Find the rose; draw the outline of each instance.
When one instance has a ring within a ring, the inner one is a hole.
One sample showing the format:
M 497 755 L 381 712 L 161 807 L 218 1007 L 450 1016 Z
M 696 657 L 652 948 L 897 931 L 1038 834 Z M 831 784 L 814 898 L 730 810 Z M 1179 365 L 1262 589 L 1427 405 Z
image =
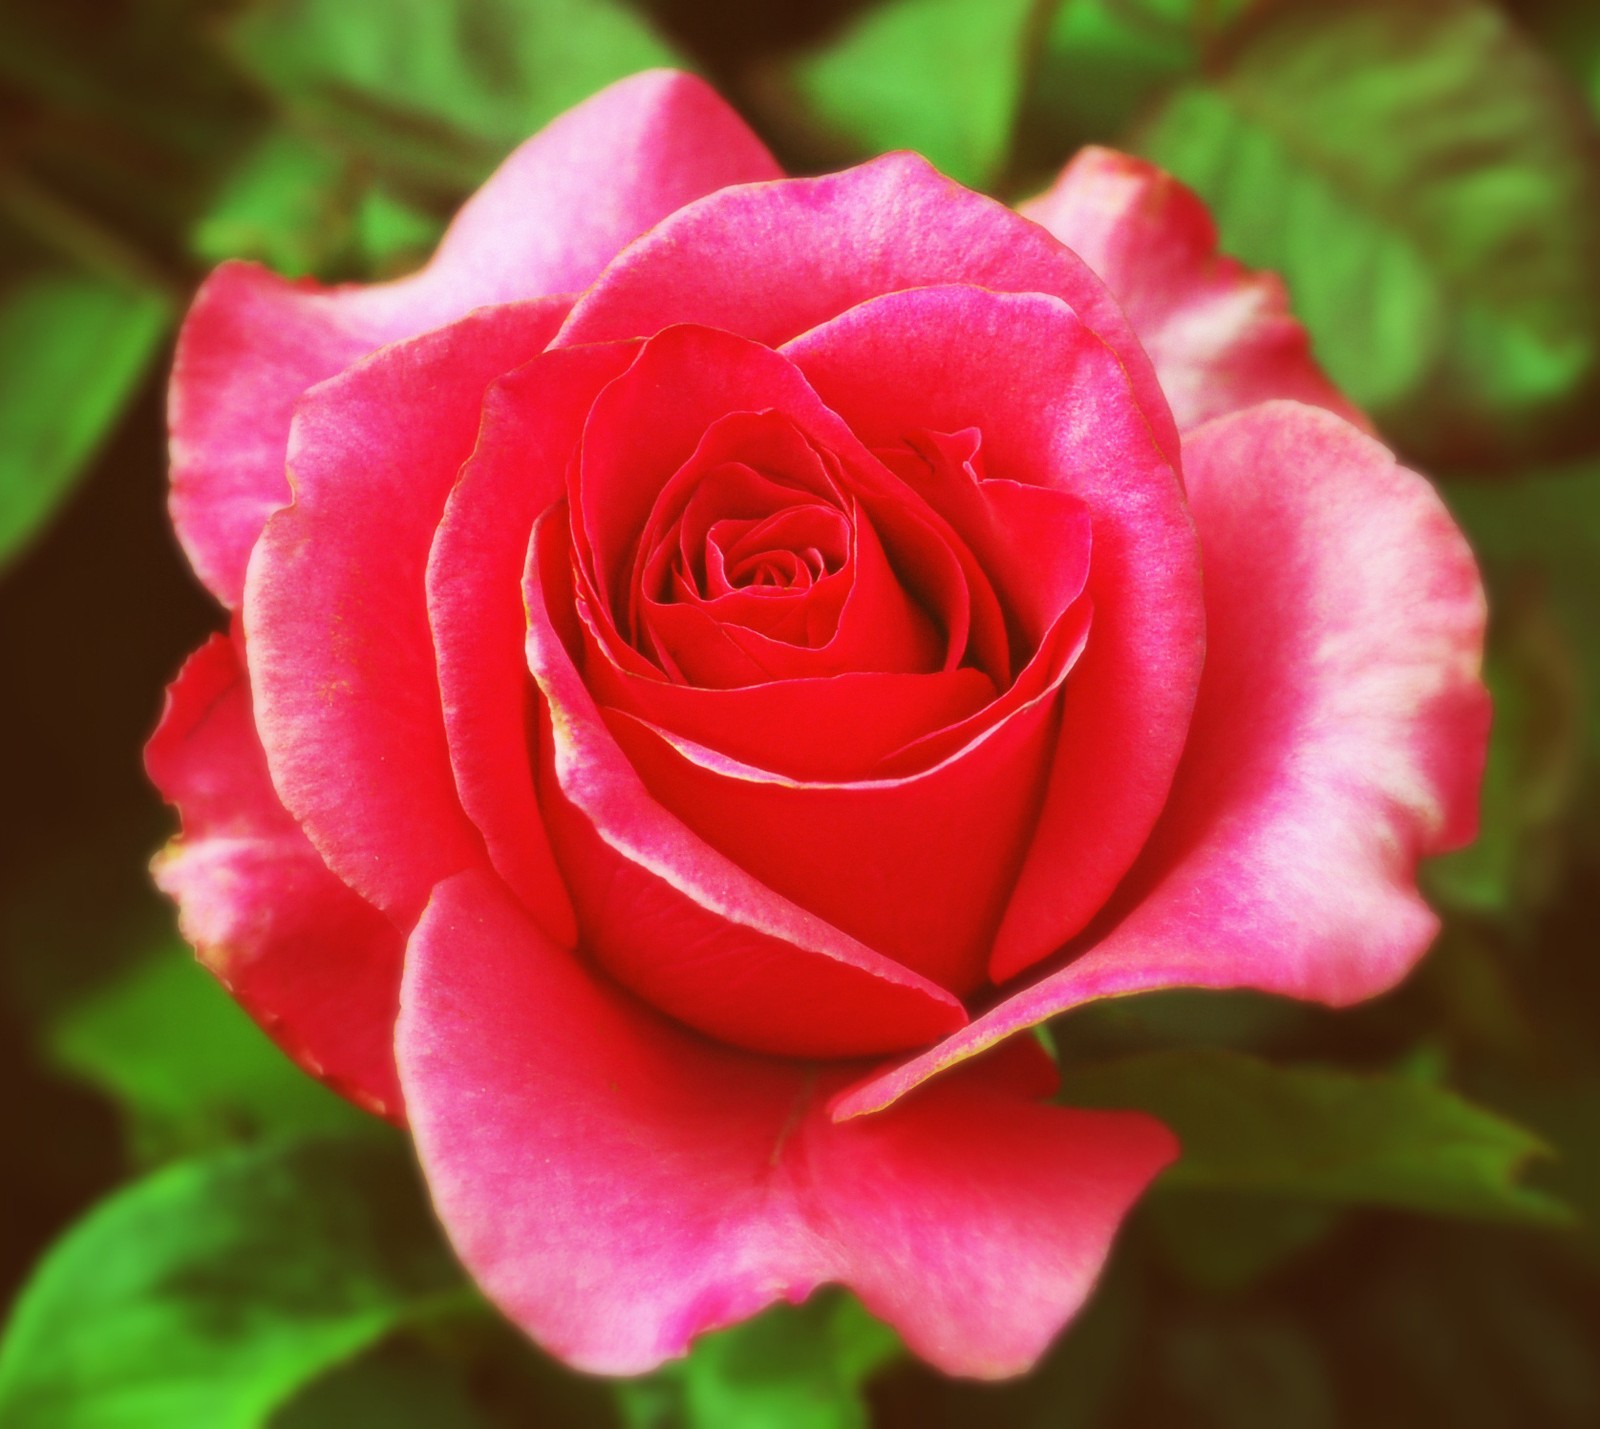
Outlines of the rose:
M 157 866 L 202 957 L 294 1058 L 358 1101 L 410 1126 L 444 1226 L 483 1288 L 541 1343 L 581 1368 L 636 1372 L 682 1350 L 694 1333 L 841 1280 L 937 1366 L 979 1376 L 1025 1369 L 1086 1295 L 1122 1213 L 1175 1148 L 1147 1118 L 1042 1105 L 1053 1071 L 1025 1028 L 1086 999 L 1178 984 L 1253 987 L 1341 1004 L 1391 986 L 1419 956 L 1435 926 L 1414 885 L 1417 860 L 1471 836 L 1488 709 L 1478 674 L 1484 606 L 1472 557 L 1426 482 L 1396 466 L 1316 369 L 1276 282 L 1222 258 L 1198 200 L 1139 161 L 1089 150 L 1021 217 L 898 155 L 819 180 L 785 180 L 741 123 L 696 80 L 654 73 L 614 86 L 531 139 L 463 210 L 428 268 L 401 283 L 325 291 L 231 263 L 206 282 L 183 329 L 172 383 L 173 516 L 186 552 L 235 619 L 181 673 L 147 757 L 185 829 Z

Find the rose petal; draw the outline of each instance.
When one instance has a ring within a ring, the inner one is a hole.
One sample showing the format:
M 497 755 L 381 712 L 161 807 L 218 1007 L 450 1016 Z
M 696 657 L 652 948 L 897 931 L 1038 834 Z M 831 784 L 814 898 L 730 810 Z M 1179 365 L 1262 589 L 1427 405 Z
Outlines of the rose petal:
M 935 511 L 903 487 L 822 402 L 789 360 L 758 343 L 710 328 L 682 325 L 668 328 L 644 342 L 632 366 L 600 394 L 589 414 L 577 478 L 573 484 L 574 530 L 585 576 L 596 596 L 593 613 L 599 636 L 621 665 L 626 661 L 611 633 L 628 605 L 625 589 L 636 567 L 635 552 L 665 487 L 706 448 L 725 458 L 732 450 L 720 444 L 726 429 L 756 440 L 748 414 L 773 412 L 837 465 L 836 480 L 866 511 L 903 584 L 945 627 L 948 665 L 960 664 L 965 653 L 990 673 L 1009 664 L 1001 609 L 980 566 Z M 731 632 L 721 641 L 730 671 L 714 683 L 748 683 L 786 673 L 762 666 L 763 651 Z M 666 618 L 699 624 L 698 652 L 708 653 L 721 633 L 703 612 Z M 838 672 L 794 669 L 794 675 Z
M 540 520 L 524 588 L 529 621 L 528 662 L 548 706 L 548 725 L 541 728 L 540 800 L 583 932 L 583 946 L 623 983 L 675 1017 L 735 1045 L 793 1056 L 858 1056 L 915 1046 L 963 1024 L 960 1002 L 932 983 L 855 941 L 793 904 L 708 846 L 651 797 L 608 731 L 556 627 L 571 593 L 562 585 L 571 559 L 563 513 L 557 509 Z
M 461 804 L 482 835 L 492 864 L 553 938 L 569 947 L 576 939 L 576 923 L 539 809 L 536 782 L 537 697 L 526 665 L 522 576 L 534 523 L 552 504 L 563 500 L 566 470 L 594 396 L 632 361 L 636 349 L 627 343 L 545 353 L 497 382 L 486 397 L 476 446 L 446 504 L 427 564 L 427 595 L 450 759 Z
M 150 778 L 182 813 L 183 831 L 154 864 L 156 881 L 180 906 L 180 927 L 207 967 L 297 1063 L 357 1103 L 394 1120 L 403 1119 L 392 1049 L 404 939 L 392 923 L 332 875 L 271 788 L 263 751 L 252 724 L 249 685 L 232 642 L 219 634 L 192 655 L 168 692 L 166 711 L 145 755 Z
M 1079 499 L 1088 510 L 1093 542 L 1087 590 L 1094 607 L 1094 634 L 1072 675 L 1056 759 L 1033 841 L 997 941 L 990 975 L 999 981 L 1055 950 L 1098 911 L 1143 845 L 1160 812 L 1185 739 L 1204 650 L 1199 550 L 1179 484 L 1136 406 L 1120 359 L 1058 299 L 950 286 L 897 294 L 862 304 L 784 348 L 825 401 L 874 449 L 900 444 L 908 432 L 981 430 L 988 477 L 1063 491 Z
M 615 260 L 576 304 L 557 345 L 639 337 L 680 322 L 717 327 L 775 347 L 869 299 L 892 291 L 959 282 L 997 291 L 1056 294 L 1115 352 L 1162 450 L 1177 459 L 1177 433 L 1151 364 L 1113 298 L 1076 255 L 1002 205 L 958 186 L 913 154 L 892 154 L 837 174 L 727 188 L 689 205 Z
M 179 337 L 170 398 L 173 521 L 197 574 L 224 604 L 234 607 L 242 597 L 247 557 L 268 515 L 290 499 L 284 472 L 285 449 L 295 402 L 302 393 L 382 345 L 455 320 L 477 306 L 582 290 L 625 245 L 686 202 L 729 184 L 774 178 L 782 173 L 754 135 L 710 88 L 693 76 L 657 71 L 626 78 L 559 117 L 510 156 L 456 217 L 429 266 L 410 278 L 387 284 L 330 288 L 287 281 L 251 264 L 227 263 L 199 291 Z
M 1031 485 L 985 475 L 980 430 L 972 427 L 958 434 L 914 433 L 907 448 L 879 450 L 876 454 L 925 498 L 958 532 L 992 580 L 1009 617 L 1016 623 L 1019 648 L 1035 650 L 1064 610 L 1083 593 L 1088 573 L 1093 528 L 1083 503 L 1057 487 Z
M 1293 399 L 1324 407 L 1364 427 L 1367 421 L 1327 379 L 1311 354 L 1308 334 L 1290 312 L 1287 293 L 1276 274 L 1252 271 L 1219 252 L 1216 228 L 1202 200 L 1174 178 L 1141 159 L 1091 145 L 1074 157 L 1049 191 L 1020 206 L 1020 212 L 1044 226 L 1091 267 L 1116 296 L 1154 365 L 1179 427 L 1185 431 L 1215 417 L 1273 398 Z
M 1058 692 L 1083 647 L 1090 612 L 1082 605 L 1064 617 L 1048 644 L 1026 697 L 982 711 L 971 719 L 981 730 L 965 747 L 918 773 L 839 784 L 799 783 L 747 765 L 617 713 L 606 723 L 652 795 L 741 869 L 860 942 L 960 995 L 981 982 L 994 934 L 1028 841 L 1057 726 Z
M 552 1353 L 587 1372 L 640 1373 L 684 1352 L 696 1334 L 734 1322 L 777 1300 L 799 1301 L 824 1281 L 842 1281 L 902 1334 L 911 1349 L 949 1373 L 996 1378 L 1026 1369 L 1083 1301 L 1131 1202 L 1175 1152 L 1170 1134 L 1139 1114 L 1077 1112 L 1035 1103 L 1014 1064 L 977 1068 L 884 1116 L 841 1128 L 819 1111 L 828 1085 L 803 1068 L 736 1054 L 680 1031 L 597 980 L 545 939 L 486 879 L 464 874 L 439 888 L 409 947 L 398 1047 L 417 1145 L 439 1215 L 464 1263 L 499 1306 Z
M 277 789 L 333 871 L 402 924 L 413 920 L 437 879 L 484 860 L 483 842 L 460 805 L 450 762 L 426 598 L 426 569 L 433 537 L 459 468 L 473 450 L 486 389 L 494 379 L 540 352 L 561 305 L 548 300 L 484 309 L 441 330 L 385 348 L 307 395 L 295 418 L 289 452 L 296 502 L 270 518 L 251 559 L 244 613 L 257 722 Z
M 832 631 L 820 644 L 808 644 L 728 621 L 718 603 L 690 601 L 671 603 L 645 601 L 645 624 L 679 676 L 692 685 L 714 689 L 779 681 L 822 678 L 861 671 L 924 673 L 956 668 L 933 621 L 902 585 L 872 525 L 863 513 L 854 521 L 855 556 L 841 575 L 850 579 Z
M 1210 652 L 1184 760 L 1150 847 L 1075 961 L 1000 1005 L 942 1045 L 844 1097 L 835 1114 L 848 1117 L 886 1105 L 925 1078 L 1056 1012 L 1095 998 L 1169 986 L 1248 987 L 1341 1005 L 1380 993 L 1406 975 L 1438 926 L 1414 884 L 1419 857 L 1459 846 L 1472 838 L 1490 709 L 1479 675 L 1485 614 L 1482 586 L 1469 549 L 1433 490 L 1374 441 L 1328 413 L 1291 403 L 1273 403 L 1209 423 L 1185 438 L 1190 498 L 1204 544 Z
M 674 735 L 717 750 L 742 763 L 800 780 L 842 781 L 866 776 L 884 759 L 909 744 L 974 716 L 995 698 L 995 686 L 984 673 L 967 667 L 918 675 L 869 672 L 711 690 L 645 678 L 616 668 L 596 649 L 585 660 L 585 678 L 601 706 L 633 715 Z

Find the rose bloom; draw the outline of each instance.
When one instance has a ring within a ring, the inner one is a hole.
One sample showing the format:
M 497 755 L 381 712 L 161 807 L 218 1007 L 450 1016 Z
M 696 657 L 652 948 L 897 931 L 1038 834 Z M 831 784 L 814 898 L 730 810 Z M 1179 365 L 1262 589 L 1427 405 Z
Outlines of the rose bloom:
M 548 1351 L 587 1371 L 647 1371 L 704 1331 L 841 1281 L 934 1366 L 966 1376 L 1021 1373 L 1083 1302 L 1129 1206 L 1178 1148 L 1147 1116 L 1053 1106 L 1053 1064 L 1027 1028 L 1086 1000 L 1172 986 L 1249 987 L 1341 1005 L 1388 989 L 1415 963 L 1437 926 L 1414 886 L 1418 860 L 1471 838 L 1489 713 L 1479 674 L 1485 603 L 1471 553 L 1431 488 L 1395 462 L 1318 370 L 1278 282 L 1222 257 L 1200 201 L 1142 161 L 1090 149 L 1019 214 L 898 153 L 825 178 L 787 179 L 745 125 L 697 79 L 653 72 L 614 85 L 529 140 L 465 207 L 422 272 L 391 284 L 327 289 L 227 263 L 203 285 L 181 333 L 171 391 L 173 522 L 196 571 L 233 617 L 178 675 L 147 763 L 184 825 L 156 868 L 203 960 L 294 1059 L 357 1102 L 409 1127 L 442 1224 L 483 1290 Z

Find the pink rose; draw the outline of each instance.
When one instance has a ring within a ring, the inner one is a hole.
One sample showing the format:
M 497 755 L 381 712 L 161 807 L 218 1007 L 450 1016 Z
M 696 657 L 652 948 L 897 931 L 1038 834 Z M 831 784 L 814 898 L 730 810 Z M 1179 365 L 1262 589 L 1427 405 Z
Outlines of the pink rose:
M 1053 1067 L 1025 1028 L 1088 999 L 1174 985 L 1256 988 L 1338 1004 L 1373 995 L 1405 975 L 1436 927 L 1413 882 L 1418 859 L 1470 839 L 1488 715 L 1479 673 L 1484 598 L 1470 552 L 1428 484 L 1396 464 L 1314 366 L 1278 283 L 1221 257 L 1199 201 L 1139 160 L 1090 150 L 1020 216 L 900 154 L 819 179 L 786 179 L 743 124 L 696 79 L 653 72 L 611 87 L 525 144 L 463 210 L 425 270 L 395 284 L 326 290 L 229 263 L 205 283 L 183 328 L 172 386 L 173 520 L 195 568 L 235 618 L 180 674 L 147 759 L 185 828 L 157 868 L 204 960 L 296 1060 L 356 1100 L 410 1127 L 443 1224 L 484 1290 L 547 1349 L 590 1371 L 647 1370 L 706 1330 L 837 1280 L 945 1371 L 993 1377 L 1025 1370 L 1085 1298 L 1122 1214 L 1177 1148 L 1147 1117 L 1051 1106 Z

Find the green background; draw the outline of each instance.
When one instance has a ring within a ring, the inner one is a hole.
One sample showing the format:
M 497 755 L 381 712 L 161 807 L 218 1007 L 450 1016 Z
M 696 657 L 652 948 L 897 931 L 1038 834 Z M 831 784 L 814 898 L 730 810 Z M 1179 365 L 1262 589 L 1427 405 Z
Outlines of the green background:
M 0 711 L 5 733 L 0 959 L 0 1424 L 9 1429 L 496 1429 L 532 1424 L 710 1429 L 981 1425 L 1063 1429 L 1581 1426 L 1600 1423 L 1600 825 L 1595 804 L 1600 662 L 1600 5 L 1584 0 L 798 0 L 758 5 L 697 0 L 0 0 Z M 1479 844 L 1427 870 L 1446 928 L 1424 966 L 1395 994 L 1343 1014 L 1253 996 L 1174 993 L 1079 1010 L 1051 1027 L 1073 1104 L 1146 1107 L 1177 1128 L 1188 1152 L 1131 1218 L 1092 1306 L 1031 1378 L 1004 1387 L 952 1384 L 918 1365 L 846 1295 L 829 1294 L 702 1341 L 686 1363 L 620 1386 L 571 1375 L 535 1351 L 478 1299 L 442 1246 L 403 1141 L 293 1070 L 192 962 L 144 868 L 172 826 L 138 764 L 166 679 L 220 618 L 183 566 L 165 520 L 162 387 L 175 321 L 207 266 L 233 255 L 324 280 L 395 275 L 423 258 L 452 210 L 516 141 L 611 78 L 663 62 L 708 75 L 797 173 L 894 147 L 918 148 L 959 180 L 1014 200 L 1037 190 L 1081 143 L 1110 143 L 1149 155 L 1201 190 L 1231 252 L 1282 273 L 1323 361 L 1408 461 L 1436 477 L 1483 559 L 1493 606 L 1489 675 L 1498 707 Z

